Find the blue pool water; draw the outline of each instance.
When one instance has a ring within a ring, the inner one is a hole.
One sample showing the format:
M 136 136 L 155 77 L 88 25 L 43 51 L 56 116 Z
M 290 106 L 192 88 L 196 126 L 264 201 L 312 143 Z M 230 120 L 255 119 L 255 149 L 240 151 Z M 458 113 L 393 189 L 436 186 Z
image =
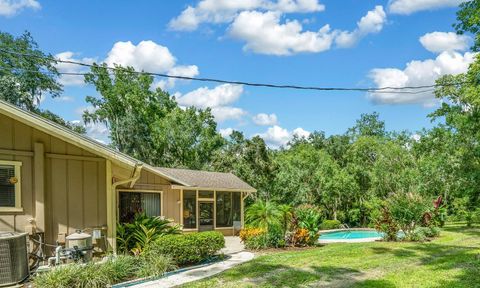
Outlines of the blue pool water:
M 376 238 L 380 238 L 384 235 L 382 233 L 372 230 L 350 230 L 346 231 L 341 231 L 322 233 L 319 238 L 319 240 L 334 240 L 355 239 Z

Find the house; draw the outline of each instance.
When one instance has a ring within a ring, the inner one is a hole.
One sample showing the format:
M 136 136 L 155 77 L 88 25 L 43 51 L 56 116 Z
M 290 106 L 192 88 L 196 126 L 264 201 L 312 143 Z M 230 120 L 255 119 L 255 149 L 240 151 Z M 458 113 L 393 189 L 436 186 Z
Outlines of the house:
M 157 215 L 172 219 L 183 226 L 184 231 L 200 231 L 213 230 L 220 231 L 225 235 L 233 235 L 235 230 L 243 226 L 243 201 L 248 195 L 256 190 L 233 174 L 190 170 L 153 167 L 89 138 L 72 131 L 37 115 L 23 110 L 0 100 L 0 231 L 25 231 L 32 235 L 41 235 L 44 242 L 52 244 L 64 241 L 64 236 L 79 230 L 91 230 L 98 241 L 102 240 L 107 248 L 115 250 L 116 227 L 117 223 L 130 221 L 135 213 L 141 211 L 151 216 Z

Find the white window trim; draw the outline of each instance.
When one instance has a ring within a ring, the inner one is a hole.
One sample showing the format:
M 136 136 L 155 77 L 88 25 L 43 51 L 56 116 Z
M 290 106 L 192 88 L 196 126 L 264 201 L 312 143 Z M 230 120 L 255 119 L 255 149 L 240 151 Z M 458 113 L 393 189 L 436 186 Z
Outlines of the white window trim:
M 120 192 L 125 192 L 140 193 L 144 192 L 145 193 L 156 193 L 160 194 L 160 202 L 161 200 L 160 207 L 160 215 L 161 217 L 165 217 L 164 212 L 164 195 L 163 190 L 159 190 L 139 189 L 117 189 L 117 218 L 117 222 L 119 221 L 119 217 L 120 213 L 119 214 L 120 204 L 120 198 L 119 196 Z
M 22 196 L 21 189 L 21 184 L 22 180 L 21 173 L 22 162 L 18 161 L 2 160 L 0 160 L 0 165 L 3 165 L 14 166 L 15 172 L 15 176 L 18 180 L 18 181 L 15 185 L 15 207 L 10 207 L 0 206 L 0 212 L 23 212 L 22 202 L 21 197 Z

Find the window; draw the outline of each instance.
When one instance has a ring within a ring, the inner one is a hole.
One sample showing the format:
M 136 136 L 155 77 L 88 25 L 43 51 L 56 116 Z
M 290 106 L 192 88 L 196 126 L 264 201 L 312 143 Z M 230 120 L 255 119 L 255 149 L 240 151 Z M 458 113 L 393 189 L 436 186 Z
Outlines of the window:
M 223 192 L 217 191 L 216 198 L 216 227 L 232 227 L 234 221 L 240 221 L 241 215 L 240 216 L 241 210 L 241 204 L 240 193 L 236 192 Z
M 6 161 L 0 160 L 0 209 L 13 209 L 17 208 L 21 209 L 21 180 L 20 176 L 21 172 L 21 167 L 22 163 L 17 161 Z
M 197 228 L 196 218 L 196 208 L 197 204 L 196 197 L 196 191 L 183 191 L 183 227 L 189 229 L 193 229 Z
M 151 192 L 144 192 L 136 191 L 132 192 L 129 191 L 119 192 L 119 218 L 121 223 L 131 223 L 137 213 L 145 213 L 148 217 L 157 216 L 161 216 L 161 193 Z

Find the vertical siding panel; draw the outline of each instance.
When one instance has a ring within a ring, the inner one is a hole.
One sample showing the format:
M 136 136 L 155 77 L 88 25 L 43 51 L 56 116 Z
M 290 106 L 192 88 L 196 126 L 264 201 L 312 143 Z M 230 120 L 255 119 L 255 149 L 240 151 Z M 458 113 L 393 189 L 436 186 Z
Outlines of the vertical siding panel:
M 68 180 L 68 221 L 69 229 L 68 233 L 70 234 L 75 232 L 75 230 L 85 228 L 83 222 L 83 180 L 83 161 L 73 160 L 67 160 Z
M 0 115 L 0 148 L 7 149 L 13 149 L 13 130 L 12 132 L 13 126 L 13 120 L 10 118 L 3 115 Z
M 97 163 L 98 167 L 98 176 L 99 174 L 98 188 L 97 197 L 98 205 L 97 209 L 98 213 L 97 226 L 106 226 L 107 222 L 106 205 L 106 182 L 111 180 L 106 179 L 106 166 L 105 161 L 102 161 Z
M 51 159 L 51 172 L 52 189 L 51 193 L 52 201 L 52 217 L 53 223 L 52 230 L 54 239 L 59 233 L 68 233 L 68 193 L 68 170 L 67 160 L 61 159 Z M 53 153 L 62 154 L 66 154 L 66 143 L 63 141 L 53 137 L 51 137 L 50 151 Z
M 84 208 L 83 206 L 84 223 L 85 227 L 91 227 L 99 225 L 98 222 L 98 200 L 97 195 L 103 192 L 98 190 L 99 175 L 98 170 L 98 166 L 96 162 L 84 161 L 83 170 L 83 198 Z
M 51 192 L 52 210 L 52 219 L 53 223 L 52 228 L 53 228 L 52 235 L 54 238 L 59 233 L 68 233 L 68 199 L 67 194 L 68 184 L 67 180 L 68 170 L 67 161 L 62 159 L 51 159 L 51 182 L 52 188 Z

